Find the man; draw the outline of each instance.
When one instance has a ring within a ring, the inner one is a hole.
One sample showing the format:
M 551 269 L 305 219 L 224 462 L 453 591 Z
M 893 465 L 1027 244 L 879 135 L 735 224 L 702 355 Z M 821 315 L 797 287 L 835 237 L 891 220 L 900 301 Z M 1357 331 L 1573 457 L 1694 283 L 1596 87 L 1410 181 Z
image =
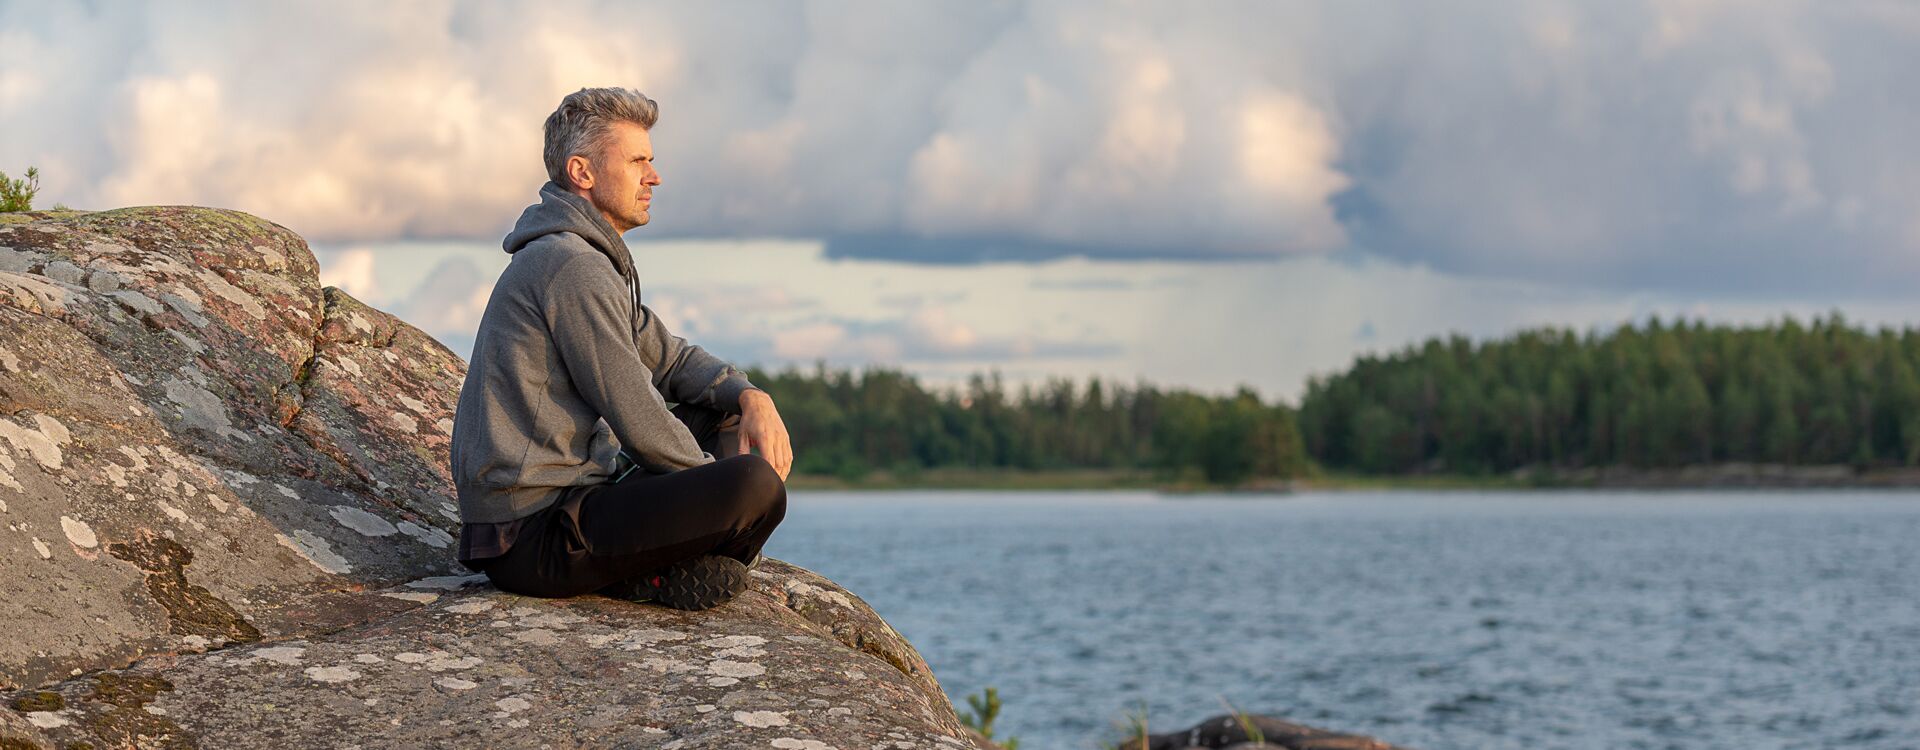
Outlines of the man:
M 742 590 L 765 542 L 784 516 L 791 452 L 788 435 L 771 398 L 728 363 L 672 334 L 644 304 L 623 232 L 648 223 L 651 192 L 662 181 L 654 168 L 650 130 L 657 118 L 656 102 L 629 88 L 584 89 L 566 97 L 545 123 L 544 161 L 550 178 L 503 243 L 512 259 L 493 290 L 481 321 L 453 423 L 452 464 L 463 524 L 458 557 L 506 591 L 558 598 L 595 591 L 692 610 L 716 606 Z

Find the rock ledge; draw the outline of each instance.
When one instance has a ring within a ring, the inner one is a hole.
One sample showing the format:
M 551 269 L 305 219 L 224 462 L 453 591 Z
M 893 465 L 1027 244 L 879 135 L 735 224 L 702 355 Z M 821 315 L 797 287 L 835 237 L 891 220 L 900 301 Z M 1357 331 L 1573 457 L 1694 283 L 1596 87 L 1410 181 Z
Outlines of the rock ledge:
M 0 703 L 0 747 L 419 746 L 732 748 L 987 748 L 961 725 L 919 654 L 856 596 L 810 572 L 771 560 L 755 573 L 754 589 L 716 610 L 693 614 L 595 597 L 545 601 L 496 592 L 451 561 L 457 517 L 447 470 L 451 417 L 465 363 L 425 334 L 332 288 L 320 288 L 314 255 L 292 231 L 243 213 L 192 207 L 144 207 L 111 211 L 9 215 L 0 224 L 0 562 Z

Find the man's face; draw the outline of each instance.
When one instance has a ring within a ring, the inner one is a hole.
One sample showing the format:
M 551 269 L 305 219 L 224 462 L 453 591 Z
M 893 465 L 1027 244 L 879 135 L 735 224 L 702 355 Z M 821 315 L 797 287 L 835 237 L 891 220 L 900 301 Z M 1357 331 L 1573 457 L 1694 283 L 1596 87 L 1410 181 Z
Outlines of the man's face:
M 653 152 L 649 132 L 636 124 L 619 120 L 613 124 L 593 165 L 593 185 L 588 191 L 588 198 L 603 214 L 619 233 L 650 222 L 649 210 L 653 187 L 662 183 L 652 164 Z

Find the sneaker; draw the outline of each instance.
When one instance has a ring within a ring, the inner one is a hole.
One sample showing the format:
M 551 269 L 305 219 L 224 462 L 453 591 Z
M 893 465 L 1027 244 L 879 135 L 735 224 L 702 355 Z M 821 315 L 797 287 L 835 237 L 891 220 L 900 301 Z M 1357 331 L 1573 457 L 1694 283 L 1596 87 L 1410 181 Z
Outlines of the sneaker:
M 617 586 L 613 592 L 616 596 L 637 602 L 651 602 L 677 609 L 695 611 L 707 609 L 729 601 L 748 587 L 747 567 L 738 561 L 724 556 L 703 555 L 676 563 L 664 569 L 631 580 Z

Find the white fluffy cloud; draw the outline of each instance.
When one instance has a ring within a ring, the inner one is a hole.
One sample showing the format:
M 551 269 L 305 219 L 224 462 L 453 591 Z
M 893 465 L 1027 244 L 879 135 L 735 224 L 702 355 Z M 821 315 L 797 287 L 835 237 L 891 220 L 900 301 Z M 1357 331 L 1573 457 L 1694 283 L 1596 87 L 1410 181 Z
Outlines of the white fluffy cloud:
M 1080 0 L 1026 3 L 417 3 L 52 5 L 0 2 L 0 170 L 42 166 L 46 200 L 90 208 L 139 203 L 201 203 L 249 209 L 327 243 L 415 238 L 497 239 L 542 181 L 539 124 L 562 94 L 584 85 L 634 85 L 662 102 L 654 236 L 819 238 L 833 255 L 948 262 L 1088 255 L 1117 258 L 1269 257 L 1353 250 L 1454 272 L 1615 287 L 1834 294 L 1899 293 L 1920 268 L 1920 100 L 1898 95 L 1920 71 L 1920 7 L 1893 0 L 1755 3 L 1700 0 L 1278 4 L 1259 2 L 1111 4 Z
M 352 247 L 317 256 L 321 263 L 320 272 L 320 283 L 327 286 L 336 286 L 362 301 L 384 303 L 384 290 L 376 270 L 378 258 L 374 250 L 364 247 Z

